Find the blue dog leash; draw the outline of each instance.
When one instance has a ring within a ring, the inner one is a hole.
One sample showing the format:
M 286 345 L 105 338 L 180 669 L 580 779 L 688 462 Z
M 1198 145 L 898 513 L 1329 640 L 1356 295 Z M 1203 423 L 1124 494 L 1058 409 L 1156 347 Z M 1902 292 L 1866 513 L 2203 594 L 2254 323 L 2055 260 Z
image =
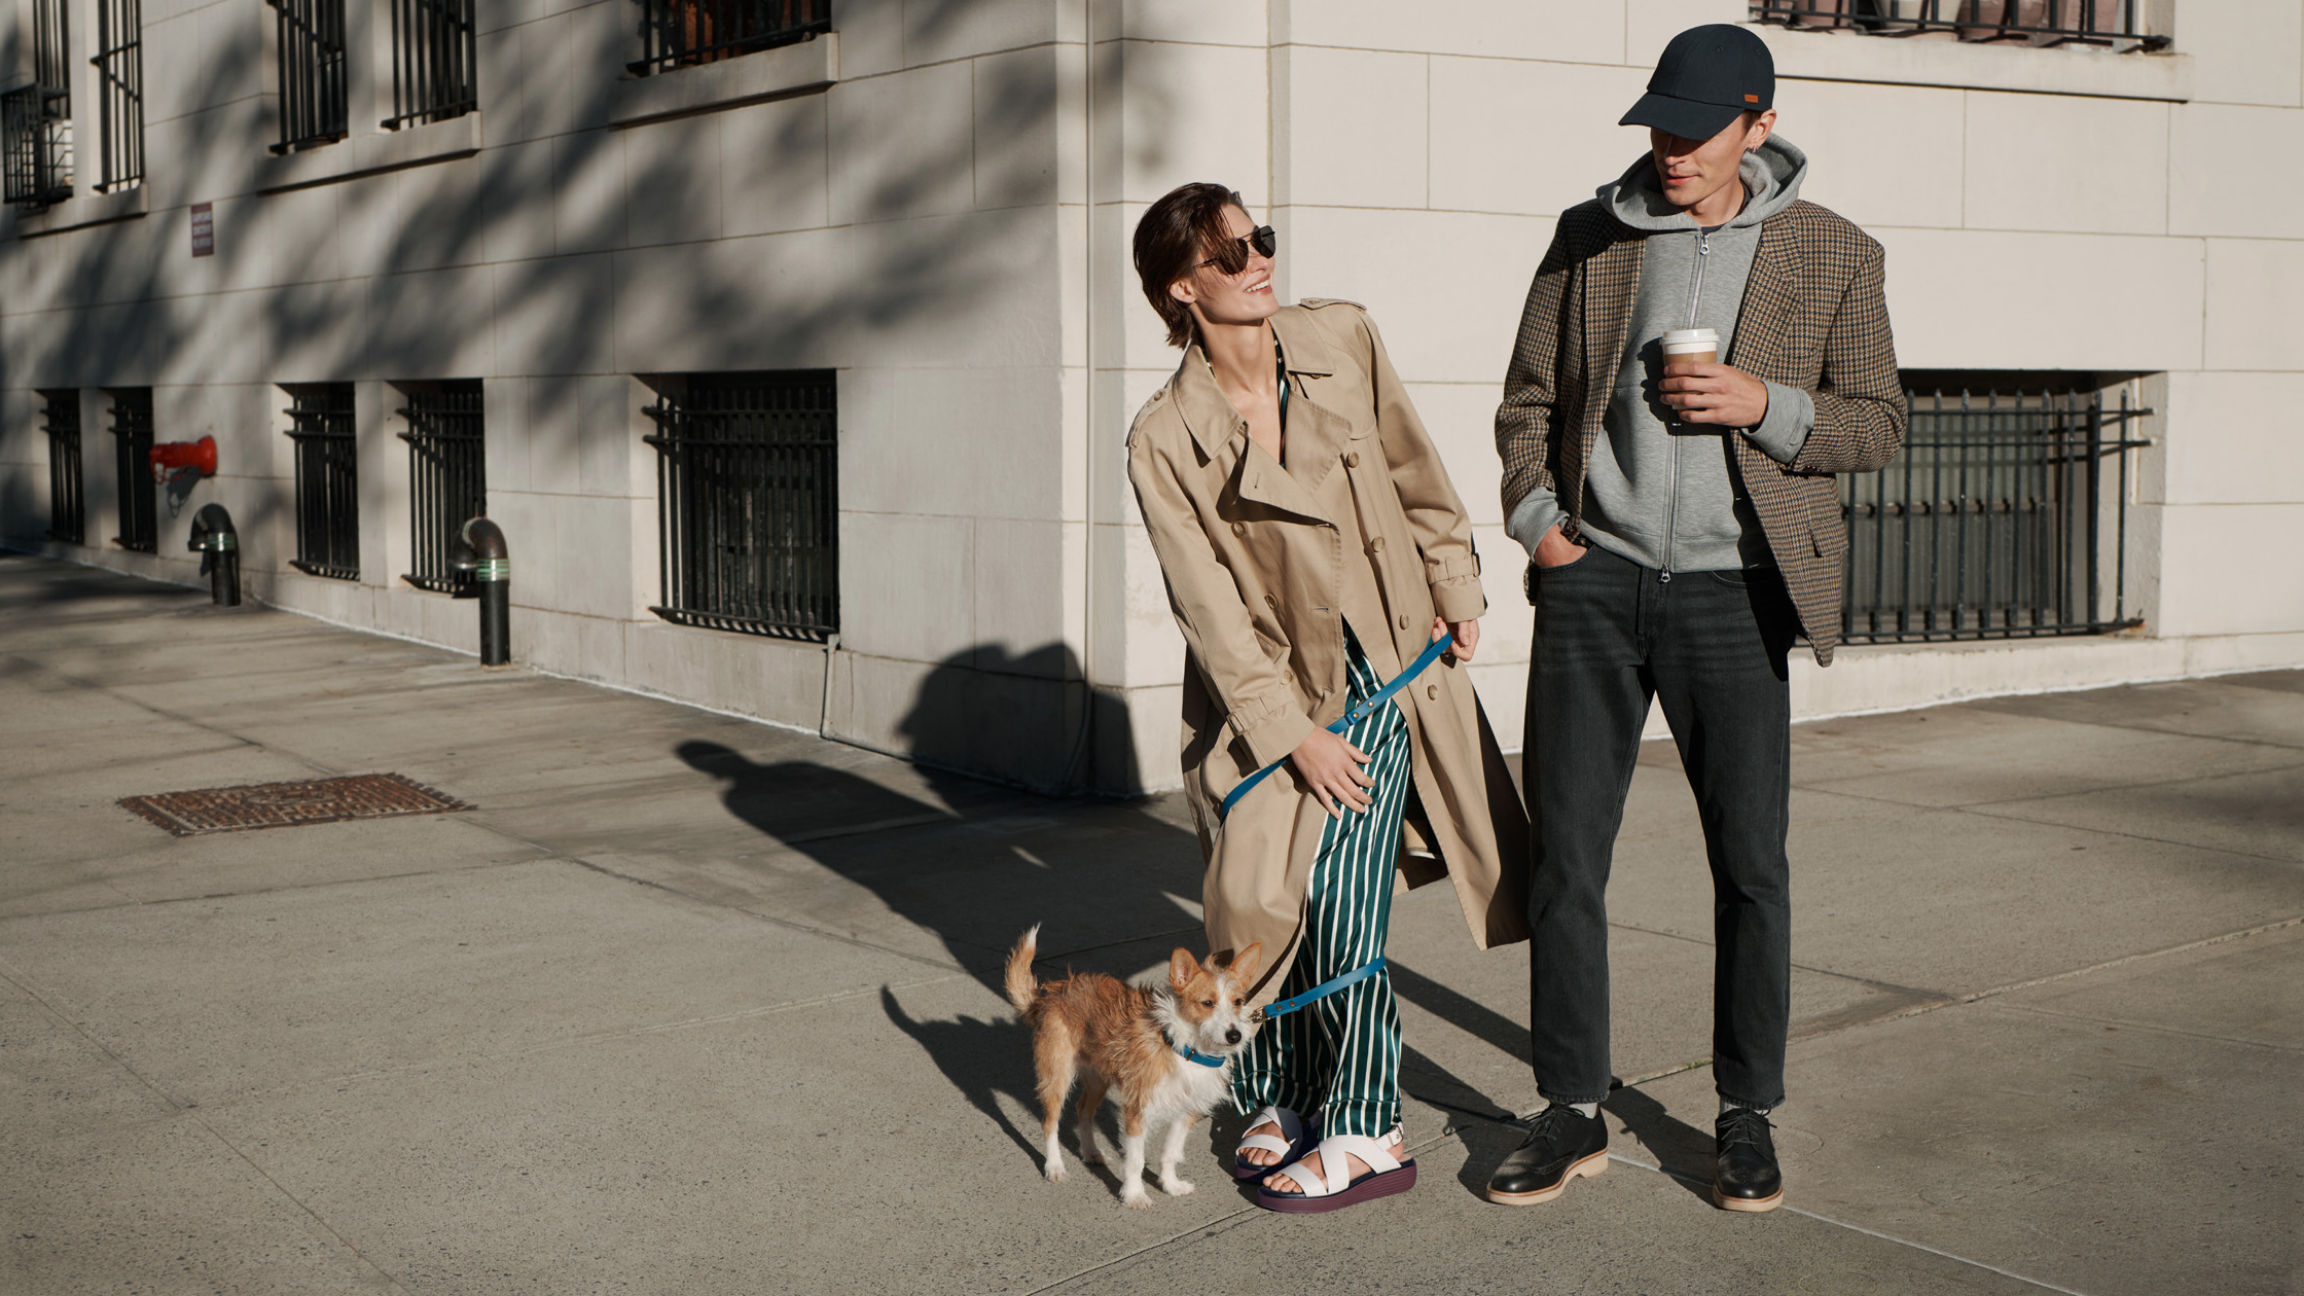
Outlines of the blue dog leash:
M 1388 701 L 1435 661 L 1452 642 L 1452 636 L 1444 636 L 1431 642 L 1424 651 L 1409 667 L 1374 694 L 1326 727 L 1329 732 L 1340 734 Z M 1287 757 L 1259 769 L 1241 782 L 1224 798 L 1219 807 L 1220 818 L 1227 816 L 1237 801 L 1286 762 Z
M 1294 1012 L 1372 976 L 1387 966 L 1387 958 L 1380 954 L 1370 962 L 1322 983 L 1298 995 L 1272 1003 L 1261 1010 L 1262 1019 L 1268 1019 Z M 1205 1067 L 1220 1067 L 1226 1058 L 1201 1053 L 1187 1045 L 1177 1045 L 1171 1040 L 1171 1048 L 1186 1060 Z

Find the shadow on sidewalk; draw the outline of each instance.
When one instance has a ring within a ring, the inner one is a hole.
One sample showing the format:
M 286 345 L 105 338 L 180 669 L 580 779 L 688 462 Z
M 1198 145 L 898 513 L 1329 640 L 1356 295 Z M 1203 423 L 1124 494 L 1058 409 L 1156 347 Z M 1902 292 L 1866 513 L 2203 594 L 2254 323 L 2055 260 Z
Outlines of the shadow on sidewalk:
M 1700 1130 L 1668 1114 L 1659 1102 L 1636 1088 L 1626 1087 L 1615 1090 L 1604 1104 L 1605 1109 L 1620 1119 L 1639 1147 L 1653 1157 L 1664 1172 L 1692 1194 L 1710 1203 L 1710 1186 L 1714 1177 L 1714 1137 L 1710 1131 Z

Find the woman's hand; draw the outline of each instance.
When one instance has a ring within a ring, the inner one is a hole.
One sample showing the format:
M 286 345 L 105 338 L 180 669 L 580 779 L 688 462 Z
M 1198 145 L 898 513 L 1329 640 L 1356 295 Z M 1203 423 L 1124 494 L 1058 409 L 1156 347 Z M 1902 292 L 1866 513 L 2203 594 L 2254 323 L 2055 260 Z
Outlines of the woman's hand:
M 1458 661 L 1467 662 L 1472 660 L 1479 636 L 1478 619 L 1455 622 L 1448 622 L 1436 616 L 1430 631 L 1430 639 L 1436 640 L 1447 636 L 1454 640 L 1448 655 Z
M 1339 804 L 1356 811 L 1367 811 L 1372 803 L 1365 789 L 1372 788 L 1374 782 L 1358 768 L 1371 760 L 1370 756 L 1327 729 L 1316 729 L 1295 748 L 1289 759 L 1306 782 L 1316 800 L 1332 818 L 1343 818 Z

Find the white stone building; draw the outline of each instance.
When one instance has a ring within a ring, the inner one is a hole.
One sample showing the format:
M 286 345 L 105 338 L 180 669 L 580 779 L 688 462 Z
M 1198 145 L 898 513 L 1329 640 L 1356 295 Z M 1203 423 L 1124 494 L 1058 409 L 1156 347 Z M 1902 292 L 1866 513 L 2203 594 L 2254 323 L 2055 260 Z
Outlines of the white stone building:
M 1556 217 L 1640 154 L 1645 133 L 1615 126 L 1669 35 L 1696 22 L 1752 20 L 1743 0 L 834 0 L 809 39 L 762 48 L 743 22 L 807 23 L 813 0 L 477 0 L 433 0 L 141 0 L 9 0 L 0 13 L 12 200 L 0 218 L 0 539 L 10 546 L 190 584 L 204 579 L 184 540 L 193 509 L 220 501 L 236 518 L 250 594 L 321 618 L 472 650 L 477 617 L 440 568 L 443 528 L 473 485 L 428 471 L 455 435 L 477 433 L 486 510 L 510 539 L 515 660 L 1039 786 L 1124 790 L 1172 784 L 1181 649 L 1120 468 L 1128 417 L 1175 363 L 1128 267 L 1128 232 L 1147 202 L 1186 179 L 1231 182 L 1281 233 L 1281 294 L 1350 297 L 1372 308 L 1478 522 L 1492 608 L 1476 675 L 1501 738 L 1517 746 L 1529 620 L 1498 499 L 1489 427 L 1523 294 Z M 2281 541 L 2304 531 L 2304 331 L 2287 314 L 2303 297 L 2304 5 L 2294 0 L 1940 4 L 1968 30 L 1915 31 L 1936 0 L 1796 0 L 1849 18 L 1840 31 L 1759 27 L 1778 55 L 1780 130 L 1813 159 L 1806 191 L 1884 242 L 1900 358 L 1917 385 L 2020 389 L 2153 411 L 2104 428 L 2148 445 L 2045 456 L 2102 470 L 2090 496 L 2065 485 L 2053 585 L 2100 558 L 2093 594 L 2058 594 L 2065 622 L 2134 621 L 2105 634 L 1854 646 L 1827 672 L 1795 664 L 1802 715 L 1900 707 L 1961 696 L 2304 663 L 2304 594 Z M 219 471 L 139 497 L 117 446 L 147 429 L 159 443 L 215 438 Z M 1996 19 L 2120 30 L 2150 41 L 1974 40 Z M 725 57 L 639 74 L 658 41 L 732 44 Z M 2045 486 L 1924 493 L 2021 513 Z M 734 421 L 713 411 L 761 403 L 804 413 Z M 780 441 L 717 461 L 712 437 Z

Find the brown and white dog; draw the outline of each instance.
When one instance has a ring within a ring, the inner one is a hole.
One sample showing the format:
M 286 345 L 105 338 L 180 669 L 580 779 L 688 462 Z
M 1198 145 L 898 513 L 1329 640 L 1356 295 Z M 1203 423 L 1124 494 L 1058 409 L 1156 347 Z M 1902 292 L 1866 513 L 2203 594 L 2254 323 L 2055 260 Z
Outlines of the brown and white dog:
M 1181 947 L 1171 955 L 1166 987 L 1146 989 L 1099 974 L 1082 974 L 1041 985 L 1032 974 L 1038 924 L 1017 943 L 1006 964 L 1006 996 L 1033 1028 L 1038 1090 L 1044 1109 L 1045 1178 L 1060 1183 L 1066 1176 L 1058 1135 L 1063 1106 L 1076 1078 L 1084 1080 L 1075 1115 L 1082 1162 L 1100 1164 L 1093 1118 L 1108 1092 L 1120 1108 L 1123 1158 L 1120 1182 L 1122 1202 L 1133 1209 L 1150 1206 L 1143 1182 L 1146 1130 L 1153 1123 L 1168 1123 L 1159 1166 L 1160 1187 L 1172 1197 L 1192 1192 L 1194 1185 L 1175 1174 L 1189 1128 L 1228 1093 L 1234 1057 L 1254 1031 L 1257 1020 L 1245 1001 L 1260 968 L 1261 944 L 1252 944 L 1229 959 L 1220 955 L 1203 964 Z M 1187 1058 L 1186 1049 L 1221 1063 L 1212 1066 Z

